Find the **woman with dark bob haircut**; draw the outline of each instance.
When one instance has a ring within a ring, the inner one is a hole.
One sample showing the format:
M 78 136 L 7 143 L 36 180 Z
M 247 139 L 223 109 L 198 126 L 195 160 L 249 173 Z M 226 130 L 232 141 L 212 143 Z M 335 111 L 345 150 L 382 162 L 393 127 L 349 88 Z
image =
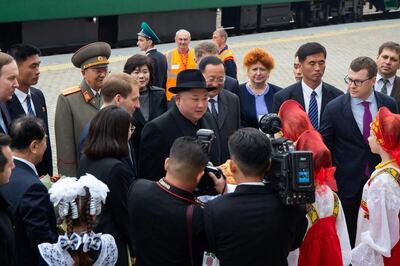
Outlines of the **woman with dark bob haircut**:
M 253 48 L 245 54 L 243 65 L 246 68 L 249 81 L 239 85 L 238 97 L 239 96 L 241 107 L 241 122 L 243 127 L 250 127 L 259 128 L 258 123 L 260 117 L 271 112 L 274 94 L 282 89 L 274 84 L 267 83 L 270 73 L 275 65 L 273 57 L 263 49 L 259 48 Z
M 96 219 L 97 224 L 94 229 L 94 232 L 100 232 L 109 234 L 113 236 L 116 242 L 118 250 L 118 262 L 114 265 L 129 265 L 129 259 L 127 247 L 132 247 L 129 237 L 128 228 L 128 223 L 126 217 L 128 212 L 127 207 L 127 195 L 129 187 L 133 180 L 127 165 L 122 161 L 129 156 L 128 140 L 131 133 L 130 115 L 124 110 L 115 106 L 109 106 L 100 110 L 92 120 L 90 124 L 88 137 L 85 142 L 84 153 L 79 163 L 78 176 L 82 176 L 88 173 L 93 175 L 107 185 L 110 191 L 102 212 Z
M 161 88 L 153 86 L 152 85 L 154 79 L 153 74 L 153 70 L 152 59 L 146 56 L 136 54 L 129 58 L 125 64 L 123 72 L 132 75 L 139 85 L 140 93 L 139 99 L 140 103 L 140 108 L 135 111 L 132 118 L 132 123 L 135 127 L 135 131 L 132 135 L 131 140 L 132 146 L 134 147 L 136 158 L 138 161 L 139 151 L 139 147 L 141 132 L 145 124 L 164 113 L 167 109 L 167 104 L 165 90 Z

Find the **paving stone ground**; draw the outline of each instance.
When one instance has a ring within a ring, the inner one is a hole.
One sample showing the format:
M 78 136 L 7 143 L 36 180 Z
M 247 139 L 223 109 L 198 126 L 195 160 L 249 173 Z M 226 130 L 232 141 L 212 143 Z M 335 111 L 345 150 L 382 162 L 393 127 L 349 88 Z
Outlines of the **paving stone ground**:
M 350 61 L 359 56 L 369 56 L 376 59 L 378 48 L 382 42 L 389 41 L 400 42 L 400 19 L 335 25 L 301 29 L 243 35 L 228 38 L 228 43 L 235 55 L 238 67 L 238 78 L 240 82 L 246 81 L 246 72 L 243 68 L 242 61 L 244 54 L 250 49 L 256 47 L 264 48 L 272 54 L 276 62 L 276 66 L 270 76 L 269 82 L 285 88 L 294 82 L 292 71 L 293 57 L 295 52 L 300 45 L 306 42 L 319 42 L 327 48 L 327 66 L 324 77 L 325 81 L 343 90 L 347 89 L 343 80 L 347 72 Z M 54 128 L 54 117 L 57 98 L 62 89 L 79 84 L 82 78 L 79 69 L 74 68 L 70 62 L 71 54 L 42 57 L 41 74 L 37 87 L 43 91 L 47 101 L 49 120 L 50 134 L 53 151 L 54 167 L 56 171 Z M 136 46 L 132 48 L 114 49 L 112 53 L 110 68 L 111 72 L 121 72 L 126 59 L 130 56 L 140 52 Z M 173 43 L 157 45 L 158 50 L 163 52 L 174 47 Z M 200 41 L 193 41 L 192 46 Z

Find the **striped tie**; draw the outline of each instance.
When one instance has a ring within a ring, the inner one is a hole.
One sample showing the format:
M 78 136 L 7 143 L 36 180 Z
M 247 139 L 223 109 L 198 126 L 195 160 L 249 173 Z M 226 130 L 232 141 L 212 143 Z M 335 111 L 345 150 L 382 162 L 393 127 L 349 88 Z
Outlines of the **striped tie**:
M 382 79 L 383 85 L 381 89 L 381 93 L 385 94 L 386 96 L 387 94 L 387 84 L 389 80 L 386 79 Z
M 310 98 L 308 115 L 310 119 L 311 123 L 315 129 L 318 129 L 318 106 L 316 98 L 317 93 L 314 90 L 311 94 L 311 98 Z
M 35 115 L 35 114 L 32 107 L 31 101 L 31 97 L 28 93 L 26 97 L 26 98 L 28 113 L 31 115 Z

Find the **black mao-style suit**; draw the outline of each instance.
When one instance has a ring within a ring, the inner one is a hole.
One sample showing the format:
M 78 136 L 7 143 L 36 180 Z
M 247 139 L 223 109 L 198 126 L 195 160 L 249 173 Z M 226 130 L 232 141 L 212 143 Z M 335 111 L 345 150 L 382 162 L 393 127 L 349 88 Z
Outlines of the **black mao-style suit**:
M 152 59 L 153 63 L 152 65 L 153 69 L 153 79 L 154 77 L 153 85 L 161 88 L 165 88 L 167 76 L 167 71 L 168 67 L 167 60 L 164 54 L 161 53 L 157 51 L 158 50 L 154 48 L 146 52 L 146 55 L 150 57 Z
M 94 230 L 95 232 L 111 234 L 114 238 L 118 249 L 118 259 L 115 265 L 122 266 L 128 266 L 128 257 L 127 248 L 132 246 L 129 236 L 128 221 L 126 217 L 128 212 L 127 209 L 128 200 L 127 202 L 128 190 L 133 180 L 131 173 L 124 162 L 117 158 L 108 157 L 97 160 L 91 160 L 84 156 L 80 159 L 78 170 L 78 176 L 84 175 L 87 173 L 91 174 L 106 184 L 110 191 L 107 196 L 106 204 L 103 206 L 101 214 L 97 218 L 97 224 Z
M 239 98 L 234 94 L 230 92 L 222 89 L 218 96 L 218 116 L 216 120 L 220 139 L 221 155 L 221 162 L 225 162 L 226 160 L 230 158 L 228 147 L 228 139 L 234 132 L 240 128 L 240 105 Z
M 175 139 L 182 136 L 189 136 L 196 137 L 197 130 L 202 128 L 207 129 L 211 129 L 216 133 L 218 129 L 214 119 L 210 113 L 206 112 L 202 118 L 198 121 L 196 125 L 194 124 L 183 116 L 175 105 L 166 112 L 160 116 L 146 124 L 142 132 L 140 145 L 139 164 L 139 177 L 152 180 L 157 180 L 165 176 L 164 163 L 165 159 L 168 157 L 170 149 Z M 213 141 L 211 148 L 210 160 L 215 165 L 219 165 L 221 161 L 220 158 L 220 147 L 219 136 Z
M 0 187 L 0 193 L 11 203 L 15 225 L 15 230 L 16 250 L 18 254 L 16 258 L 16 265 L 36 265 L 40 258 L 37 245 L 45 242 L 56 243 L 58 235 L 56 229 L 56 219 L 53 207 L 50 201 L 47 189 L 41 182 L 33 169 L 24 162 L 14 159 L 15 167 L 12 171 L 9 183 Z
M 137 161 L 139 157 L 140 141 L 142 131 L 146 123 L 154 119 L 162 114 L 167 111 L 167 102 L 165 93 L 164 89 L 152 86 L 148 87 L 149 107 L 149 116 L 148 121 L 146 121 L 140 109 L 136 109 L 132 117 L 132 124 L 136 127 L 132 135 L 130 140 L 134 149 Z
M 345 213 L 351 242 L 354 244 L 357 220 L 357 214 L 363 187 L 367 180 L 364 176 L 366 163 L 368 163 L 370 173 L 372 173 L 375 166 L 380 162 L 380 158 L 377 154 L 372 154 L 369 145 L 364 140 L 363 135 L 358 126 L 353 114 L 351 106 L 351 97 L 349 92 L 327 103 L 323 115 L 319 131 L 323 137 L 325 143 L 331 152 L 334 166 L 336 166 L 335 178 L 337 183 L 339 196 L 341 199 Z M 379 92 L 374 91 L 378 109 L 383 106 L 388 107 L 392 112 L 397 113 L 397 107 L 394 99 Z M 353 208 L 347 207 L 349 204 L 354 204 Z
M 204 218 L 207 238 L 210 246 L 210 251 L 215 253 L 219 260 L 221 265 L 227 266 L 258 265 L 287 265 L 287 258 L 289 251 L 293 250 L 299 247 L 302 241 L 307 228 L 307 220 L 305 216 L 305 209 L 299 206 L 284 206 L 269 186 L 265 185 L 239 185 L 234 192 L 222 196 L 208 202 L 204 210 Z
M 298 82 L 293 84 L 274 95 L 273 102 L 272 112 L 278 113 L 279 109 L 283 102 L 289 99 L 295 100 L 303 106 L 304 110 L 306 110 L 305 105 L 303 94 L 302 83 Z M 322 98 L 320 118 L 319 125 L 326 105 L 332 100 L 337 97 L 344 94 L 343 92 L 335 87 L 327 83 L 323 82 L 322 85 Z
M 239 97 L 240 102 L 241 118 L 241 125 L 244 127 L 253 127 L 258 129 L 259 127 L 258 123 L 258 119 L 256 111 L 256 106 L 255 97 L 247 91 L 246 84 L 247 83 L 243 83 L 239 85 L 239 90 L 237 94 Z M 268 83 L 269 87 L 268 93 L 264 95 L 264 100 L 267 107 L 269 113 L 272 113 L 273 99 L 275 94 L 276 94 L 283 89 L 273 84 Z
M 49 131 L 47 110 L 46 103 L 44 96 L 41 90 L 31 87 L 30 88 L 31 96 L 34 106 L 35 112 L 37 117 L 43 120 L 46 129 L 47 139 L 47 148 L 43 156 L 42 162 L 38 163 L 36 167 L 39 177 L 47 174 L 51 176 L 53 175 L 52 154 L 50 140 Z M 7 107 L 9 111 L 12 121 L 26 114 L 20 102 L 15 94 L 13 94 L 12 99 L 7 102 Z

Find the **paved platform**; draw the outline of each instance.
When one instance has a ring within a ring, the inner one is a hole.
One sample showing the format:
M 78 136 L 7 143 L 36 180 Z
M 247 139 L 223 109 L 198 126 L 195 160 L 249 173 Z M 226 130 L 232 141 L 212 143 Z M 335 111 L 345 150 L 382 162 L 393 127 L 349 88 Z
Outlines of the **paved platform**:
M 242 61 L 244 54 L 251 48 L 257 47 L 264 48 L 272 54 L 276 62 L 276 67 L 272 72 L 268 81 L 282 87 L 286 87 L 294 82 L 292 67 L 294 54 L 299 46 L 304 43 L 314 41 L 319 42 L 327 48 L 327 66 L 323 80 L 343 90 L 346 89 L 343 79 L 347 72 L 350 61 L 359 56 L 369 56 L 376 59 L 379 45 L 386 41 L 400 42 L 400 19 L 390 20 L 334 25 L 302 29 L 253 34 L 232 37 L 228 38 L 228 44 L 235 54 L 238 66 L 238 78 L 240 82 L 246 81 L 246 72 L 243 68 Z M 54 116 L 57 98 L 62 89 L 79 84 L 82 78 L 79 69 L 74 68 L 70 62 L 71 54 L 42 57 L 41 74 L 39 83 L 37 87 L 43 90 L 48 106 L 51 140 L 53 151 L 54 165 L 56 170 L 55 158 L 56 150 L 54 136 Z M 130 56 L 140 52 L 136 46 L 132 48 L 113 49 L 111 59 L 110 68 L 111 72 L 121 72 L 126 59 Z M 174 43 L 157 45 L 158 50 L 162 52 L 174 47 Z M 193 41 L 191 47 L 200 41 Z

